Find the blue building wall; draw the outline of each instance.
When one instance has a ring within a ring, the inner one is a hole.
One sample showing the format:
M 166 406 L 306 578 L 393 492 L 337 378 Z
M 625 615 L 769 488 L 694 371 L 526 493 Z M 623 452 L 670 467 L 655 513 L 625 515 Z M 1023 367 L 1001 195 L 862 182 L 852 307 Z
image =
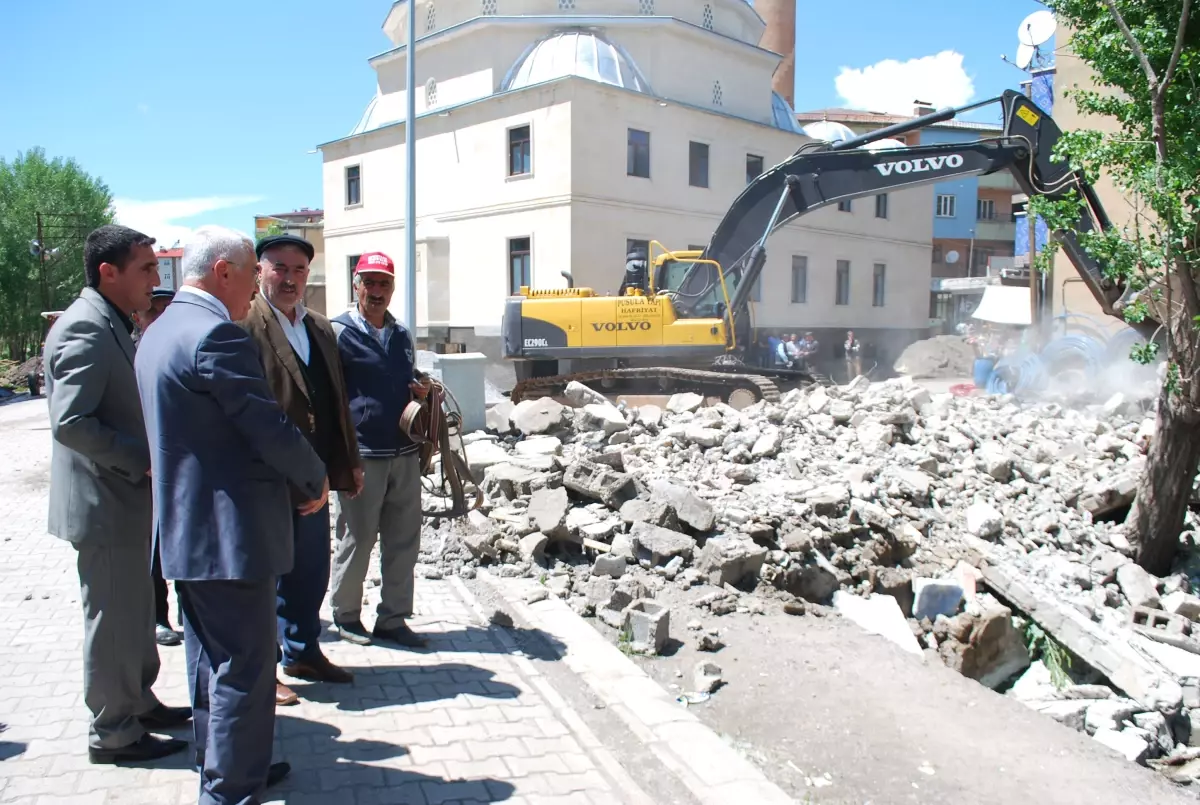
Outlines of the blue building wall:
M 976 204 L 978 197 L 978 178 L 972 176 L 951 181 L 936 183 L 934 187 L 933 237 L 940 238 L 971 239 L 976 223 Z M 921 144 L 940 144 L 973 142 L 979 139 L 979 133 L 970 131 L 949 129 L 928 128 L 921 132 Z M 956 196 L 955 207 L 955 216 L 951 218 L 937 217 L 937 195 L 952 195 Z

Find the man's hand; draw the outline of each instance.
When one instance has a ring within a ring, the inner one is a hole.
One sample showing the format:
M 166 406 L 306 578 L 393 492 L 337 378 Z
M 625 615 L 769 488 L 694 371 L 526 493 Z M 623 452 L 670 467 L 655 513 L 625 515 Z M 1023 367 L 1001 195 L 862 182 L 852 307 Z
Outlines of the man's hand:
M 364 487 L 364 470 L 361 468 L 356 468 L 353 470 L 354 490 L 347 496 L 352 499 L 357 498 L 361 493 Z
M 322 492 L 319 498 L 315 500 L 309 501 L 297 507 L 299 512 L 303 517 L 317 512 L 324 507 L 328 499 L 329 491 L 329 484 L 328 477 L 326 477 L 323 486 Z

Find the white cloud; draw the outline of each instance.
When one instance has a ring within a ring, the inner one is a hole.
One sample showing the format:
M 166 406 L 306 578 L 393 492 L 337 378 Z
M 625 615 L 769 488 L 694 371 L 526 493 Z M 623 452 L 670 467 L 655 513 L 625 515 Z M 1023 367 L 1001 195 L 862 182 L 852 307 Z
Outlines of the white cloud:
M 913 100 L 925 101 L 936 108 L 962 105 L 970 101 L 976 91 L 972 80 L 963 67 L 963 55 L 950 49 L 937 54 L 901 62 L 890 58 L 862 68 L 842 67 L 835 81 L 836 90 L 848 107 L 892 114 L 913 114 Z
M 206 213 L 257 203 L 264 199 L 260 196 L 216 196 L 198 198 L 152 201 L 144 201 L 120 198 L 114 199 L 115 216 L 118 223 L 131 227 L 157 239 L 158 245 L 169 247 L 176 241 L 184 241 L 199 224 L 191 225 L 179 223 Z

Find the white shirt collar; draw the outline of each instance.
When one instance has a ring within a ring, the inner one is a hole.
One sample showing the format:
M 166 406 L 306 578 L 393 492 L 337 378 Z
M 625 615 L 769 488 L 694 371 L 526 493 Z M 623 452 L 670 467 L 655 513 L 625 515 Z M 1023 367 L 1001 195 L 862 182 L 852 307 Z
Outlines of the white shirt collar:
M 263 298 L 274 313 L 289 343 L 305 365 L 309 364 L 311 353 L 311 345 L 304 322 L 307 311 L 300 302 L 295 306 L 296 314 L 296 319 L 294 323 L 280 310 L 272 304 L 264 293 Z
M 227 320 L 231 319 L 227 306 L 216 297 L 210 293 L 198 287 L 190 285 L 184 285 L 179 288 L 179 293 L 190 293 L 198 296 L 212 303 L 218 308 L 218 312 Z

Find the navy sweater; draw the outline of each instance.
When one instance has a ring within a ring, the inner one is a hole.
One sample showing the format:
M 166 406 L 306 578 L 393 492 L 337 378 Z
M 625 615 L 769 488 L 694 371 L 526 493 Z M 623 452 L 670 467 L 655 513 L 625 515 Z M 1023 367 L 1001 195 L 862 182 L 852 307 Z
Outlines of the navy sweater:
M 363 458 L 389 458 L 414 452 L 418 447 L 402 433 L 399 422 L 404 409 L 411 400 L 410 384 L 415 378 L 413 341 L 405 328 L 399 324 L 387 327 L 383 344 L 360 329 L 347 312 L 331 320 L 335 331 L 360 453 Z

